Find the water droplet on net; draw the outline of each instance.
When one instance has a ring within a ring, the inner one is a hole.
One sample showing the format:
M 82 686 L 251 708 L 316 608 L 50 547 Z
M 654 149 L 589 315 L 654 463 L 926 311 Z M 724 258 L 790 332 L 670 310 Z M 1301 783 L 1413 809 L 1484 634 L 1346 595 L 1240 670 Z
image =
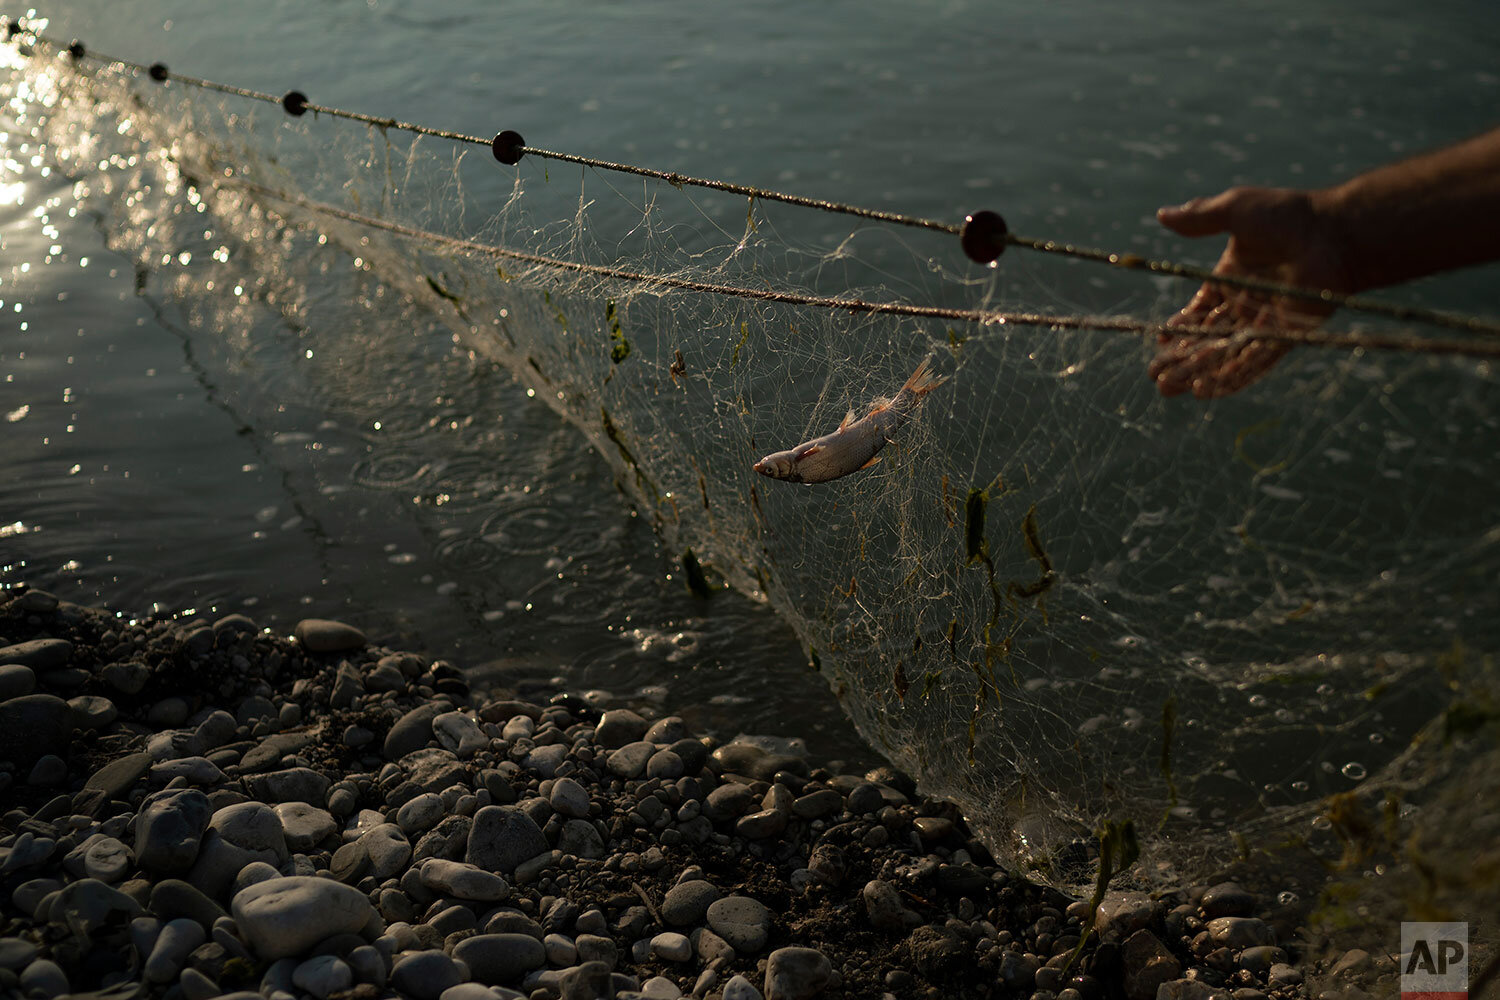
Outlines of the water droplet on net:
M 1361 763 L 1352 761 L 1345 764 L 1341 769 L 1341 773 L 1346 777 L 1354 781 L 1362 780 L 1367 774 L 1367 770 Z

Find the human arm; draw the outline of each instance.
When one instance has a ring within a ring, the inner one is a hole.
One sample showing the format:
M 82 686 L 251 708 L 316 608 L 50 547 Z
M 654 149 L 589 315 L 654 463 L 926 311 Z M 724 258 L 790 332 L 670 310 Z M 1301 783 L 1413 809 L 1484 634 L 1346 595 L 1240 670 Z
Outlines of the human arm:
M 1453 146 L 1369 171 L 1339 185 L 1317 190 L 1241 187 L 1158 211 L 1158 221 L 1179 234 L 1193 237 L 1227 232 L 1230 239 L 1213 273 L 1261 279 L 1304 288 L 1350 294 L 1412 280 L 1432 273 L 1500 259 L 1500 128 Z M 1191 391 L 1201 399 L 1231 394 L 1264 374 L 1290 347 L 1290 343 L 1255 336 L 1256 330 L 1311 329 L 1333 311 L 1331 306 L 1317 301 L 1205 283 L 1168 325 L 1224 328 L 1224 336 L 1162 336 L 1148 372 L 1165 396 Z

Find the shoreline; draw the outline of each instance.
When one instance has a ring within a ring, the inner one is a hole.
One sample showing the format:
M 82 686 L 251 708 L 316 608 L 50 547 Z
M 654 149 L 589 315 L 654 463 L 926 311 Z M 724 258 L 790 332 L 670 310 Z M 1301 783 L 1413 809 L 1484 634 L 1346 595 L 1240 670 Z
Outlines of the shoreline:
M 997 866 L 951 804 L 926 799 L 894 768 L 839 775 L 805 758 L 691 733 L 680 717 L 598 708 L 571 692 L 537 703 L 500 688 L 476 692 L 454 664 L 377 646 L 348 624 L 308 618 L 290 639 L 259 630 L 248 616 L 133 622 L 20 585 L 0 592 L 0 995 L 59 996 L 363 1000 L 390 995 L 425 1000 L 690 996 L 726 1000 L 883 997 L 1084 1000 L 1221 997 L 1282 1000 L 1309 995 L 1296 962 L 1297 916 L 1227 880 L 1161 894 L 1109 892 L 1082 955 L 1069 966 L 1090 906 Z

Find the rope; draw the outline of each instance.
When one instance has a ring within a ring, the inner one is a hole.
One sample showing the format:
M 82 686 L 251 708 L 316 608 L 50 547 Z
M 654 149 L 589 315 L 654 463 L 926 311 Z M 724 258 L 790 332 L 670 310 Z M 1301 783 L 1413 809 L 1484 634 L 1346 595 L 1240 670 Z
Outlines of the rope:
M 231 186 L 309 211 L 451 249 L 518 261 L 548 268 L 609 278 L 651 287 L 670 288 L 752 300 L 836 310 L 860 314 L 879 314 L 973 323 L 987 326 L 1004 325 L 1066 329 L 1086 329 L 1140 335 L 1164 334 L 1175 337 L 1222 337 L 1232 333 L 1221 328 L 1148 323 L 1129 317 L 1086 315 L 1078 316 L 918 305 L 891 301 L 870 301 L 774 289 L 762 289 L 561 259 L 429 231 L 293 195 L 248 182 L 220 180 L 218 186 Z M 1485 339 L 1429 338 L 1410 335 L 1278 329 L 1254 332 L 1253 338 L 1315 347 L 1410 352 L 1500 359 L 1500 341 Z
M 491 139 L 311 102 L 298 90 L 280 96 L 171 72 L 160 62 L 149 65 L 88 50 L 77 39 L 67 43 L 30 31 L 33 41 L 70 54 L 75 62 L 87 59 L 144 72 L 161 83 L 171 79 L 190 86 L 281 106 L 295 117 L 310 111 L 382 128 L 490 147 L 500 159 L 504 139 L 504 163 L 513 164 L 526 154 L 592 168 L 661 180 L 676 186 L 693 186 L 764 200 L 960 236 L 967 254 L 977 260 L 994 261 L 1006 245 L 1131 270 L 1140 270 L 1227 287 L 1322 303 L 1338 308 L 1480 335 L 1500 336 L 1500 322 L 1479 317 L 1422 308 L 1249 277 L 1215 274 L 1211 269 L 1051 240 L 1034 239 L 1009 232 L 1003 220 L 993 212 L 977 212 L 966 223 L 984 222 L 972 243 L 969 227 L 911 215 L 667 171 L 526 145 L 517 132 L 503 132 Z M 28 30 L 17 20 L 3 22 L 6 40 Z M 1302 333 L 1284 331 L 1267 339 L 1290 339 L 1298 343 L 1315 343 Z M 1393 341 L 1443 342 L 1420 338 L 1396 337 Z M 1196 328 L 1174 327 L 1167 331 L 1177 336 Z M 1056 325 L 1053 316 L 1035 325 Z M 1140 331 L 1160 328 L 1137 322 Z M 1445 353 L 1474 353 L 1466 348 Z

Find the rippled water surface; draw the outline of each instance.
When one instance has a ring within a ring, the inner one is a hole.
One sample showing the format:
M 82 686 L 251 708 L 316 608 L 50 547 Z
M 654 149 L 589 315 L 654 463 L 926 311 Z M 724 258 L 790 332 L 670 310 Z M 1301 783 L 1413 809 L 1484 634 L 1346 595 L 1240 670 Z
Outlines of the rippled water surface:
M 604 461 L 503 371 L 457 348 L 439 323 L 414 315 L 409 338 L 382 335 L 379 289 L 360 286 L 350 304 L 310 301 L 311 329 L 292 329 L 281 312 L 248 304 L 226 330 L 160 298 L 111 244 L 109 213 L 1 120 L 5 176 L 0 177 L 0 559 L 10 577 L 132 612 L 244 612 L 283 630 L 304 614 L 346 617 L 379 638 L 422 646 L 489 676 L 664 697 L 716 729 L 798 734 L 831 755 L 868 757 L 788 629 L 768 610 L 728 591 L 706 600 L 689 595 L 680 564 L 622 498 Z M 950 219 L 981 207 L 1002 208 L 1015 231 L 1142 252 L 1213 258 L 1216 248 L 1167 241 L 1149 219 L 1156 206 L 1240 182 L 1314 184 L 1490 126 L 1500 81 L 1492 61 L 1500 7 L 1467 3 L 1424 4 L 1419 24 L 1406 3 L 1208 5 L 1188 3 L 738 5 L 352 2 L 219 4 L 115 1 L 46 6 L 51 31 L 113 54 L 274 93 L 297 87 L 317 101 L 484 135 L 516 127 L 534 144 Z M 1429 282 L 1417 296 L 1457 308 L 1485 309 L 1489 283 L 1462 276 Z M 1111 309 L 1118 292 L 1081 275 L 1049 287 L 1061 308 Z M 809 221 L 807 237 L 838 239 L 847 221 Z

